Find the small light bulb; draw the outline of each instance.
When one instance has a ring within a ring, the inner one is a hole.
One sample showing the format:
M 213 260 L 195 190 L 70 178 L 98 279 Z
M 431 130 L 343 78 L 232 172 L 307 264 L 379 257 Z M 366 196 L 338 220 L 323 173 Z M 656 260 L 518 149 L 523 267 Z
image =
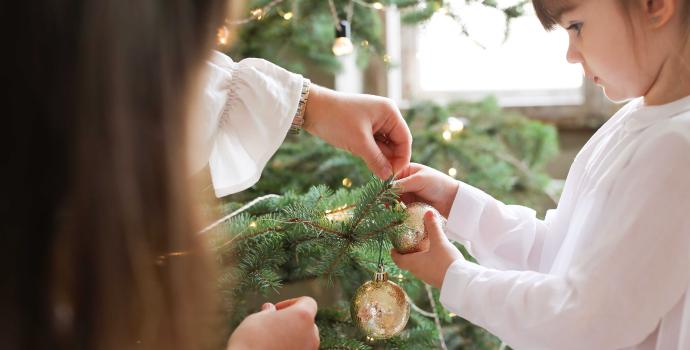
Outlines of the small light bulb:
M 337 56 L 341 56 L 350 54 L 353 52 L 354 48 L 353 44 L 350 38 L 346 37 L 337 37 L 334 42 L 332 49 L 334 54 Z
M 459 132 L 463 131 L 464 127 L 464 123 L 461 119 L 454 117 L 449 117 L 447 121 L 448 123 L 448 127 L 449 131 L 454 132 Z
M 380 10 L 384 8 L 383 4 L 380 3 L 380 2 L 376 2 L 372 4 L 372 7 L 375 9 Z
M 252 16 L 253 17 L 259 20 L 261 20 L 263 17 L 264 13 L 263 9 L 259 8 L 258 8 L 251 11 L 250 12 Z
M 447 141 L 450 141 L 452 137 L 452 133 L 448 130 L 445 130 L 442 135 L 443 139 Z
M 218 29 L 217 34 L 217 42 L 219 45 L 223 45 L 227 44 L 229 36 L 229 31 L 227 27 L 223 26 Z
M 457 175 L 457 169 L 455 168 L 450 168 L 448 171 L 449 176 L 454 177 Z
M 253 221 L 248 225 L 252 228 L 256 228 L 257 227 L 257 223 L 254 221 Z
M 448 316 L 452 318 L 453 317 L 457 316 L 457 315 L 451 312 L 451 313 L 448 314 Z
M 390 55 L 386 54 L 385 55 L 384 53 L 383 58 L 384 63 L 389 63 L 391 59 Z
M 283 13 L 283 17 L 285 20 L 289 20 L 293 18 L 293 14 L 292 12 L 288 12 L 284 14 Z
M 367 47 L 369 46 L 369 42 L 367 40 L 363 40 L 361 43 L 361 46 L 366 48 Z
M 342 185 L 345 187 L 350 188 L 352 185 L 352 180 L 346 177 L 342 181 Z

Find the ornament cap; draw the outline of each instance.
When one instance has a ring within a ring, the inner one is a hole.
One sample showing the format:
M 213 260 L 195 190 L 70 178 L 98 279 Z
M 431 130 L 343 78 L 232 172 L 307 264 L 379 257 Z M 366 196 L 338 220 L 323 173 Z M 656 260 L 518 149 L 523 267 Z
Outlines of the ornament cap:
M 377 282 L 385 282 L 388 280 L 388 276 L 387 272 L 376 272 L 374 277 L 374 281 Z
M 383 266 L 379 266 L 379 271 L 375 273 L 374 277 L 374 281 L 377 282 L 386 282 L 388 279 L 388 275 L 385 271 Z

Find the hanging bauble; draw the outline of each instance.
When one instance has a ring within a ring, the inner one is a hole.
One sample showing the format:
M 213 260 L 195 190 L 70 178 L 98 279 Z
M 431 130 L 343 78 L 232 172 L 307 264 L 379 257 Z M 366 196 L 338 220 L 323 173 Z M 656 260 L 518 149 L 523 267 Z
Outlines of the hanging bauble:
M 351 316 L 356 325 L 369 337 L 375 339 L 386 339 L 394 336 L 401 332 L 405 327 L 408 321 L 410 313 L 410 306 L 407 301 L 405 292 L 400 286 L 388 280 L 387 273 L 383 271 L 383 266 L 375 275 L 373 281 L 368 281 L 358 288 L 354 295 L 351 305 Z

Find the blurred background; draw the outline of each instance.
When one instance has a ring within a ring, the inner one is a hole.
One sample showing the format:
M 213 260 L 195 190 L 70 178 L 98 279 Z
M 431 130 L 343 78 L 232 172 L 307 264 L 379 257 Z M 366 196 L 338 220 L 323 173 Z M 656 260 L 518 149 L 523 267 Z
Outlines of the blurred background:
M 493 95 L 501 107 L 557 127 L 560 141 L 560 152 L 548 162 L 547 171 L 554 179 L 564 179 L 574 155 L 598 127 L 621 106 L 605 99 L 599 87 L 584 79 L 581 66 L 566 63 L 567 33 L 561 29 L 546 33 L 539 23 L 529 1 L 402 0 L 392 1 L 336 0 L 296 0 L 274 1 L 236 0 L 232 4 L 227 27 L 220 32 L 219 48 L 236 59 L 247 57 L 262 57 L 293 71 L 304 74 L 318 84 L 343 91 L 370 93 L 390 97 L 405 111 L 420 101 L 432 101 L 443 105 L 455 101 L 477 101 Z M 332 51 L 337 46 L 336 25 L 343 20 L 347 22 L 351 46 L 335 55 Z

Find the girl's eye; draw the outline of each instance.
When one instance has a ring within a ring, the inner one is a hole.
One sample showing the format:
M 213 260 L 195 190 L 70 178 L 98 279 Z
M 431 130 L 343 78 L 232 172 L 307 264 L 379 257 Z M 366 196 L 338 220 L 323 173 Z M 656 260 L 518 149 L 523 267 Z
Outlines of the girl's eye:
M 574 23 L 573 23 L 568 27 L 565 29 L 568 31 L 574 30 L 578 35 L 581 33 L 582 28 L 583 24 L 578 22 Z

